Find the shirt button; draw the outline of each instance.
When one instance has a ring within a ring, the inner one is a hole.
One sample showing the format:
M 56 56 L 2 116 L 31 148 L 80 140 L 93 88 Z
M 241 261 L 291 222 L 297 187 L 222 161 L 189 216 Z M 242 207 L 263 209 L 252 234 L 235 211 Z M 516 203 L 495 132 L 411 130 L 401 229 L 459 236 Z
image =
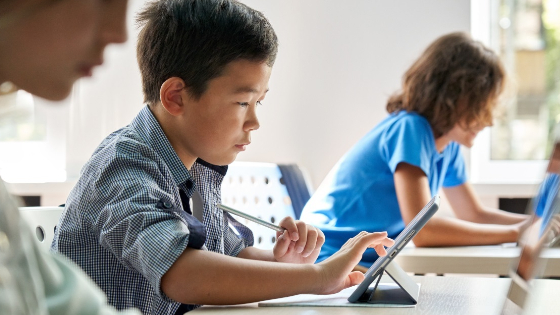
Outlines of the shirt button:
M 172 204 L 170 202 L 166 201 L 163 203 L 163 205 L 166 209 L 170 209 L 172 206 Z

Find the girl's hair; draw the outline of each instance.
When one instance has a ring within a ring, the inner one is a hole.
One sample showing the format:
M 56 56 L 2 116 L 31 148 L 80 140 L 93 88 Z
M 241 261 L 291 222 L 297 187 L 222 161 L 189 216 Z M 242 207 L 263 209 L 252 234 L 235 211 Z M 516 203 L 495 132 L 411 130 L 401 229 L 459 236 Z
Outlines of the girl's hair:
M 436 138 L 445 134 L 458 122 L 464 123 L 466 128 L 479 123 L 487 125 L 492 123 L 492 112 L 499 96 L 504 88 L 505 76 L 505 71 L 498 57 L 494 52 L 464 33 L 452 33 L 439 38 L 431 44 L 406 72 L 403 78 L 402 90 L 389 98 L 387 105 L 387 111 L 391 113 L 404 110 L 409 112 L 413 111 L 425 117 L 429 122 Z

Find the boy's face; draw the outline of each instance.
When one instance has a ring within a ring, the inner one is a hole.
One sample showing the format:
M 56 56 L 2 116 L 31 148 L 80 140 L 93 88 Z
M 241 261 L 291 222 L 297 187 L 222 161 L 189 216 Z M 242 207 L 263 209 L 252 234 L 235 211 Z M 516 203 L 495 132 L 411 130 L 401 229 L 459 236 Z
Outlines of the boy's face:
M 222 75 L 209 81 L 206 92 L 197 100 L 189 99 L 186 103 L 181 119 L 180 135 L 178 139 L 185 150 L 194 157 L 198 157 L 210 163 L 217 165 L 227 165 L 234 161 L 238 153 L 245 150 L 247 146 L 251 141 L 251 132 L 259 128 L 256 110 L 258 103 L 263 100 L 268 90 L 268 84 L 272 69 L 265 62 L 255 62 L 242 59 L 231 62 L 226 66 Z
M 108 44 L 124 42 L 126 38 L 126 28 L 125 23 L 127 0 L 114 0 L 110 1 L 100 0 L 11 0 L 8 13 L 1 16 L 3 19 L 26 11 L 30 13 L 0 28 L 0 81 L 11 81 L 17 86 L 36 95 L 52 100 L 59 100 L 68 96 L 75 81 L 81 77 L 90 76 L 93 68 L 103 62 L 103 51 Z

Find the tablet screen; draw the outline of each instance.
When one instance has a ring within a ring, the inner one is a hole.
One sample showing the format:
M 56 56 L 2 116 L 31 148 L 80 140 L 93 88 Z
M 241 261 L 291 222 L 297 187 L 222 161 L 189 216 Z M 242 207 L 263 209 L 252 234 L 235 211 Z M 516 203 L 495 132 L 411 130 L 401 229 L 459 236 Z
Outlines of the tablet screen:
M 387 255 L 379 258 L 375 262 L 366 272 L 364 281 L 360 284 L 348 299 L 349 302 L 359 302 L 364 298 L 362 297 L 367 290 L 369 286 L 392 260 L 397 256 L 400 251 L 418 232 L 436 212 L 439 209 L 440 197 L 436 194 L 424 207 L 396 238 L 393 246 L 387 249 Z

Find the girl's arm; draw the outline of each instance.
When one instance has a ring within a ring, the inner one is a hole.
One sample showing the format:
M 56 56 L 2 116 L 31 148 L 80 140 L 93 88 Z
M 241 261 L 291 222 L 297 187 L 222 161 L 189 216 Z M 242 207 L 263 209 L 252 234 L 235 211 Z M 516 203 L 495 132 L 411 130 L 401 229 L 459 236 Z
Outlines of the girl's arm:
M 518 236 L 520 231 L 523 226 L 523 222 L 509 225 L 487 224 L 482 224 L 470 222 L 461 219 L 440 217 L 436 216 L 431 219 L 413 240 L 416 246 L 422 247 L 437 246 L 482 245 L 498 244 L 517 241 Z M 395 186 L 401 214 L 405 223 L 408 224 L 430 199 L 431 195 L 427 177 L 423 171 L 419 168 L 406 163 L 400 163 L 397 168 L 394 174 Z
M 516 224 L 528 219 L 528 215 L 512 213 L 497 209 L 486 207 L 481 204 L 473 191 L 472 186 L 468 183 L 467 183 L 453 187 L 444 188 L 443 190 L 457 218 L 476 223 L 505 224 Z

